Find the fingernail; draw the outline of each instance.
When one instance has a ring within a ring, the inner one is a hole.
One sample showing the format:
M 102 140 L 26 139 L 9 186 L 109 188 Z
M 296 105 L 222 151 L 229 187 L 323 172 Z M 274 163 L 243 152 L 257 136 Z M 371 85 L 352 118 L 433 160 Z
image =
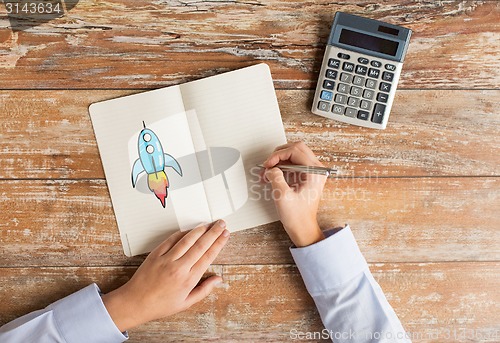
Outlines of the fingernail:
M 231 234 L 230 233 L 227 229 L 223 231 L 222 235 L 223 237 L 227 237 Z
M 218 223 L 219 226 L 223 228 L 227 227 L 226 226 L 226 225 L 225 221 L 221 220 L 219 220 Z
M 228 288 L 228 285 L 223 282 L 223 280 L 220 281 L 215 284 L 215 288 Z

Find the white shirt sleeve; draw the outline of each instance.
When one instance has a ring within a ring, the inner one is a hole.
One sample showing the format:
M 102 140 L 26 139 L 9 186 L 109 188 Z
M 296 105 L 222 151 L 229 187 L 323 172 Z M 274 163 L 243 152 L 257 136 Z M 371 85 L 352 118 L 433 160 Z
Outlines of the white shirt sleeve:
M 314 300 L 328 335 L 335 343 L 346 342 L 411 342 L 403 328 L 397 316 L 384 295 L 379 285 L 374 279 L 349 227 L 347 226 L 338 232 L 330 235 L 322 241 L 306 247 L 289 249 L 303 278 L 306 288 Z
M 125 341 L 128 337 L 126 333 L 121 333 L 116 326 L 109 315 L 101 299 L 99 288 L 95 283 L 83 289 L 64 298 L 50 305 L 45 309 L 33 312 L 8 323 L 0 328 L 0 343 L 31 342 L 52 343 L 56 342 L 73 343 L 104 342 L 109 343 Z

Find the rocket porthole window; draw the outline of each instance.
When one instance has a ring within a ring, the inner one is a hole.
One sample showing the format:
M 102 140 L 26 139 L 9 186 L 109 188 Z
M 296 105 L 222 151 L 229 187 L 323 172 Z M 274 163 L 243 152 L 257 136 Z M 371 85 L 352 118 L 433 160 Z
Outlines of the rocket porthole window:
M 154 147 L 151 145 L 149 145 L 146 147 L 146 151 L 150 154 L 152 154 L 154 151 Z
M 151 139 L 151 135 L 147 133 L 143 135 L 143 139 L 145 142 L 149 142 Z

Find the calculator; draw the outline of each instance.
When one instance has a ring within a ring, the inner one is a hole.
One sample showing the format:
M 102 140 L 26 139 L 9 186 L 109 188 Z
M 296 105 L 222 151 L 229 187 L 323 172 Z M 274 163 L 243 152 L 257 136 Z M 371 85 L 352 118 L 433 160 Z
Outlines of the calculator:
M 342 12 L 337 12 L 334 19 L 323 60 L 312 107 L 312 112 L 318 115 L 354 125 L 378 129 L 385 129 L 387 124 L 395 93 L 412 31 L 406 28 Z

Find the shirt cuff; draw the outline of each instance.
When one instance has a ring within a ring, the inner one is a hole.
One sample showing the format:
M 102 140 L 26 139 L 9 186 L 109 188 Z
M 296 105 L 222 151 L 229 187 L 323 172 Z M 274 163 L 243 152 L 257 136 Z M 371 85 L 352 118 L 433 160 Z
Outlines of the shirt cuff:
M 77 292 L 70 295 L 46 307 L 53 311 L 56 324 L 60 333 L 68 343 L 85 341 L 90 342 L 122 342 L 128 339 L 128 335 L 119 331 L 106 309 L 101 299 L 99 287 L 95 284 L 91 284 Z
M 366 261 L 361 253 L 349 226 L 347 224 L 344 228 L 337 232 L 325 232 L 327 238 L 309 246 L 298 248 L 292 247 L 290 250 L 294 260 L 301 274 L 307 289 L 311 295 L 321 293 L 338 287 L 352 279 L 368 268 Z

